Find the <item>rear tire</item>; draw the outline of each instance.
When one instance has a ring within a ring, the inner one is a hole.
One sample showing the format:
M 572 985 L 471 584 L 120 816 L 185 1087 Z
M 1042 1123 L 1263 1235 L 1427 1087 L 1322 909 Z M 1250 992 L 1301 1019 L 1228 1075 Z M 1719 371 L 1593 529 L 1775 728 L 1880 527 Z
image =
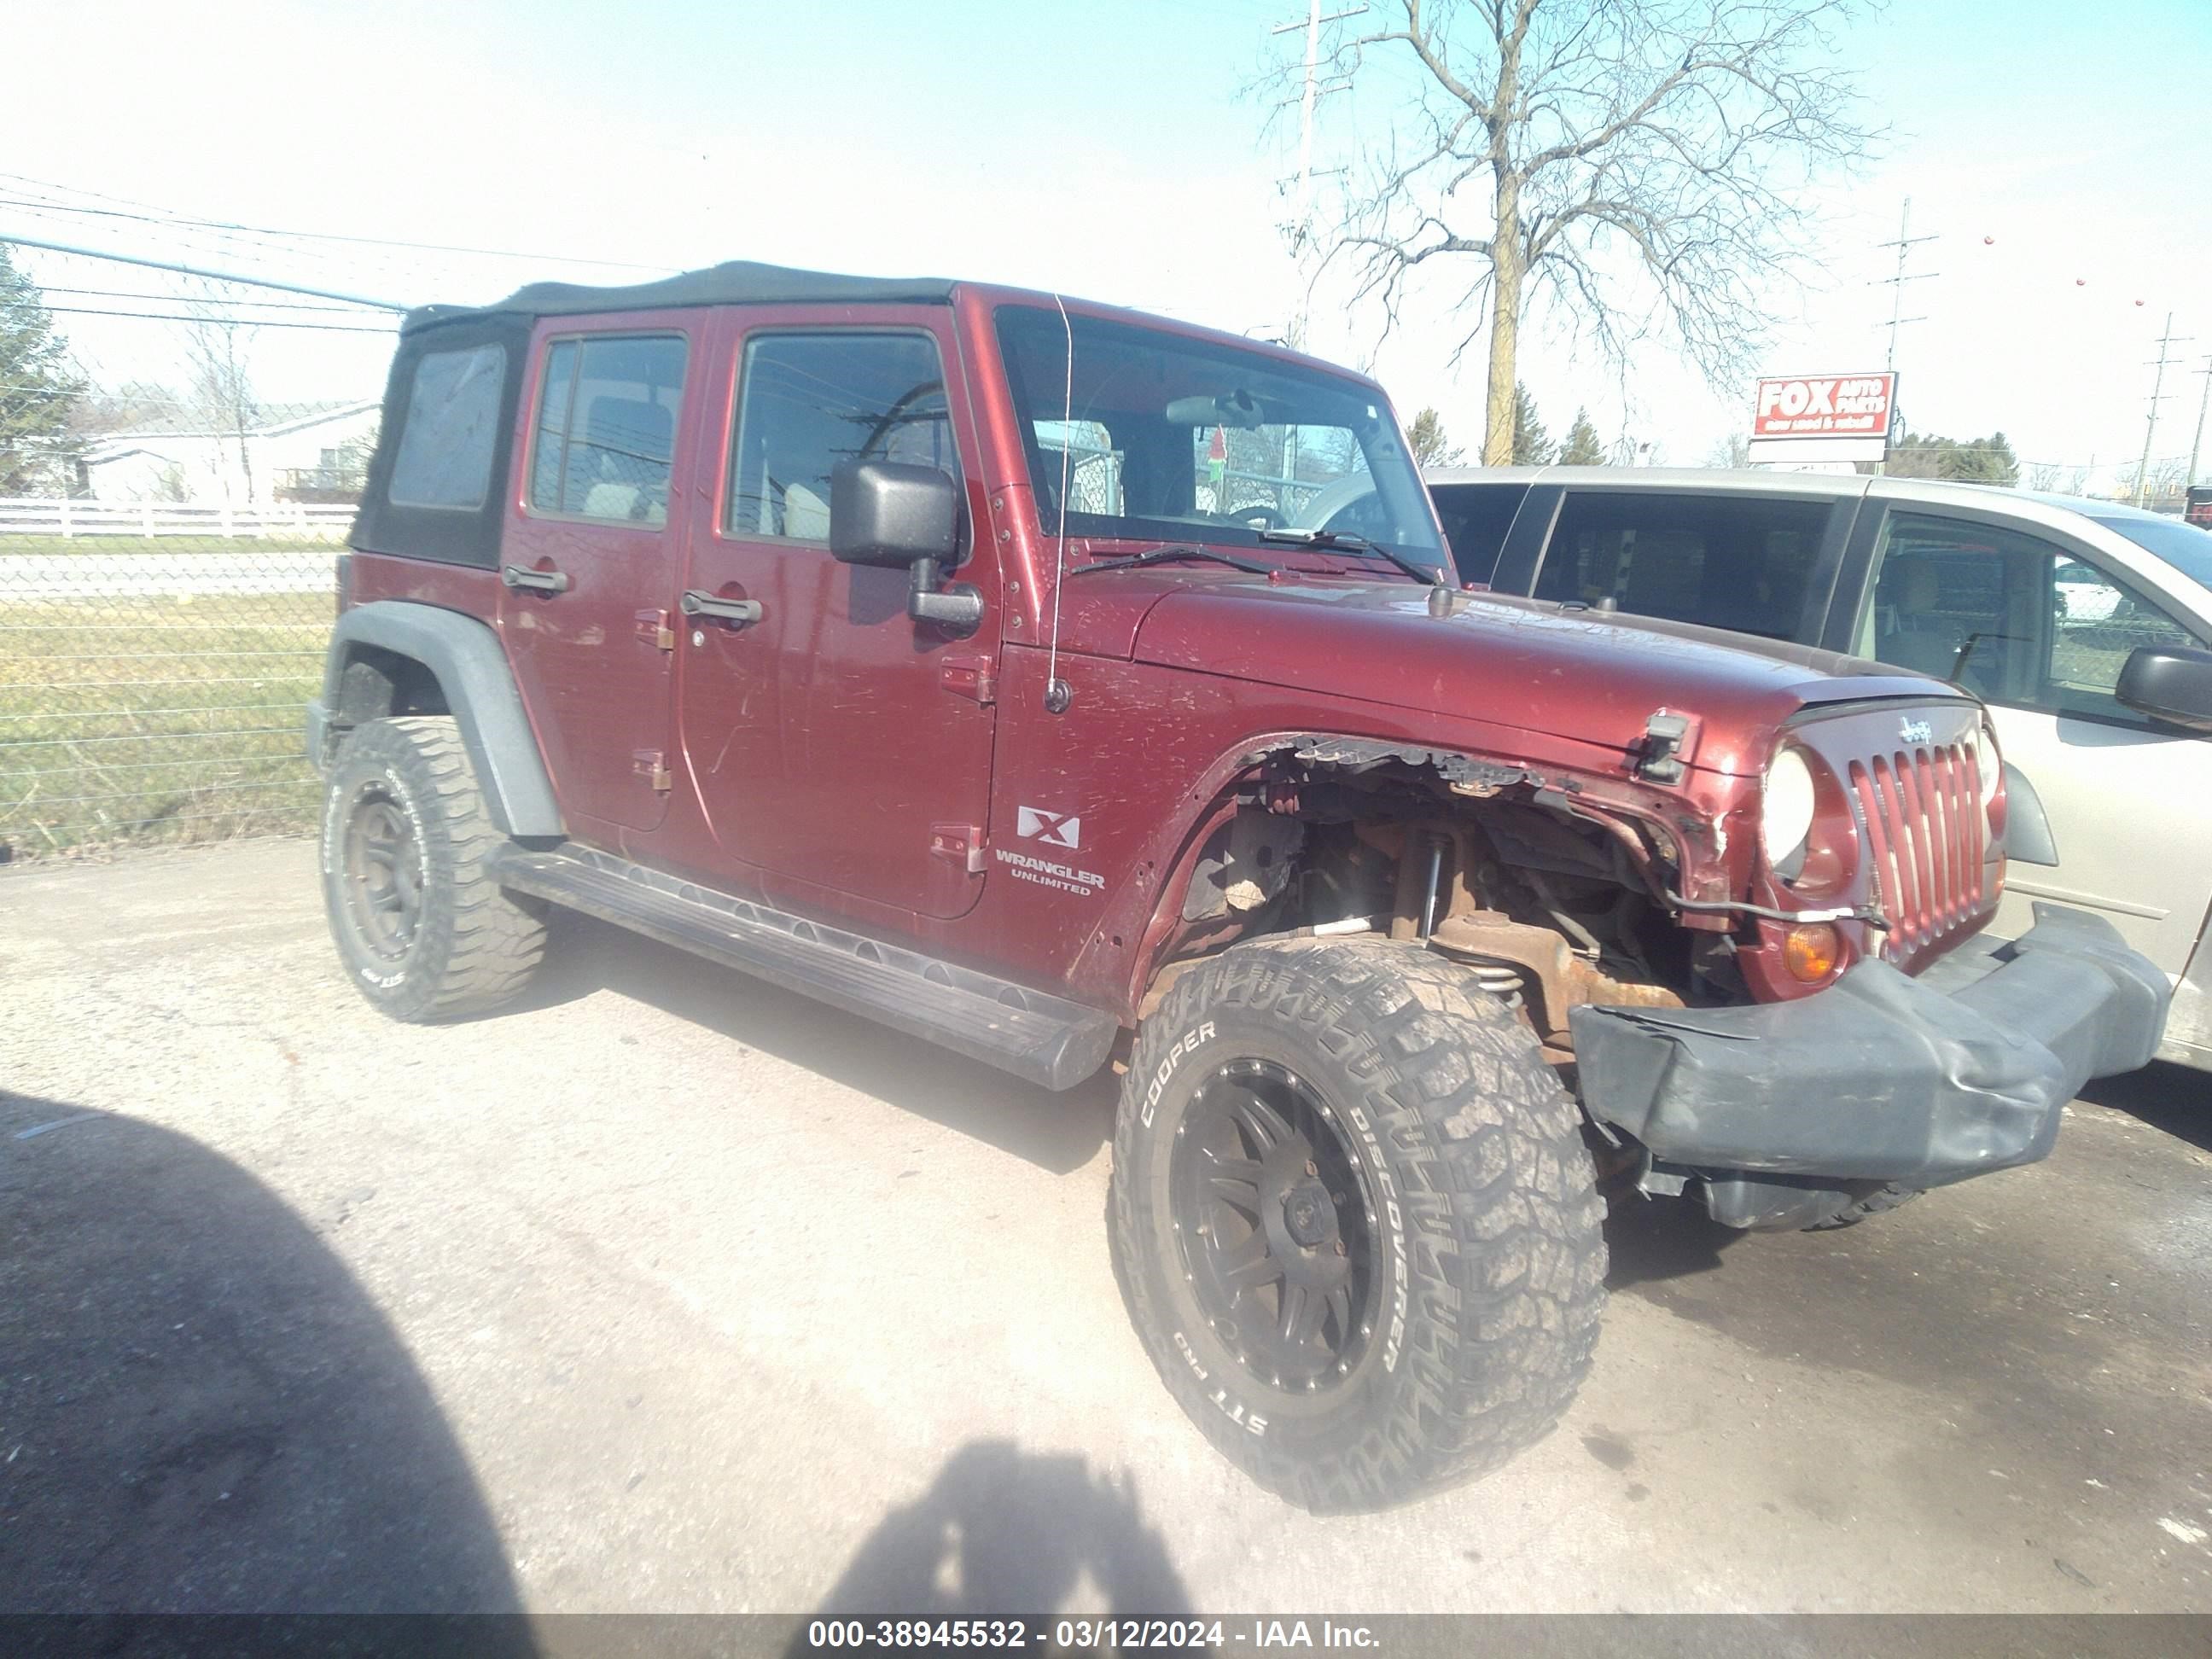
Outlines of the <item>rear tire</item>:
M 1266 941 L 1239 946 L 1179 979 L 1139 1034 L 1117 1119 L 1111 1198 L 1116 1261 L 1132 1319 L 1167 1389 L 1214 1444 L 1261 1485 L 1316 1512 L 1362 1511 L 1401 1503 L 1495 1468 L 1553 1429 L 1589 1370 L 1603 1302 L 1603 1211 L 1575 1108 L 1524 1025 L 1457 968 L 1419 946 L 1372 940 Z
M 329 778 L 321 841 L 322 881 L 331 931 L 350 980 L 372 1005 L 397 1021 L 427 1022 L 487 1012 L 519 997 L 543 957 L 547 908 L 541 900 L 505 890 L 488 873 L 490 858 L 508 840 L 490 820 L 456 722 L 450 717 L 413 716 L 371 721 L 355 729 L 342 748 Z

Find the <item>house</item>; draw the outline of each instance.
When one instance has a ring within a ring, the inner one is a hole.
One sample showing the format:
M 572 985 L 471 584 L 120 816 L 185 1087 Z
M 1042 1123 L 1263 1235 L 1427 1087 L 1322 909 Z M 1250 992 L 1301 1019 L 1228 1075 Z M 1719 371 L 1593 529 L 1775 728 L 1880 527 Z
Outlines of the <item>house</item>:
M 362 468 L 373 445 L 381 406 L 374 398 L 289 406 L 280 417 L 247 425 L 243 431 L 216 431 L 185 411 L 97 438 L 77 458 L 77 495 L 104 501 L 171 501 L 205 506 L 268 506 L 282 501 L 351 501 L 359 492 Z

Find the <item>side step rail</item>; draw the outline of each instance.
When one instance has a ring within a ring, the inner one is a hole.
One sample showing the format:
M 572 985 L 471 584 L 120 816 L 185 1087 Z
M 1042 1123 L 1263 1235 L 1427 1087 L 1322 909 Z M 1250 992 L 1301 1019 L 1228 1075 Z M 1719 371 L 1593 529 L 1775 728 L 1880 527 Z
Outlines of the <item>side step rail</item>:
M 495 859 L 496 878 L 504 885 L 585 913 L 897 1029 L 1054 1090 L 1073 1087 L 1105 1063 L 1119 1024 L 1111 1013 L 733 896 L 571 842 L 545 852 L 510 845 Z

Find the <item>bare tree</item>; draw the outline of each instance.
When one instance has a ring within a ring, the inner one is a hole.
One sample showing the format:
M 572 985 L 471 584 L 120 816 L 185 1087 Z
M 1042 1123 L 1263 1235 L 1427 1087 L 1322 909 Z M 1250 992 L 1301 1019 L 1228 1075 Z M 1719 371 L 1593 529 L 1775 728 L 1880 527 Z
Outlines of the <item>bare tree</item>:
M 261 420 L 249 362 L 257 329 L 237 322 L 229 304 L 213 296 L 185 304 L 194 320 L 185 325 L 185 349 L 191 377 L 191 397 L 198 417 L 206 422 L 210 431 L 235 443 L 239 476 L 243 484 L 244 504 L 252 504 L 256 494 L 250 434 Z M 220 467 L 217 478 L 226 497 L 230 495 L 229 478 Z
M 1709 452 L 1704 465 L 1709 468 L 1723 469 L 1747 469 L 1751 463 L 1749 438 L 1741 432 L 1734 432 L 1715 441 Z
M 1387 138 L 1354 168 L 1340 222 L 1318 238 L 1328 260 L 1348 260 L 1359 300 L 1380 300 L 1385 334 L 1396 323 L 1411 279 L 1436 263 L 1469 272 L 1457 304 L 1467 318 L 1455 356 L 1489 329 L 1485 464 L 1502 464 L 1511 451 L 1517 343 L 1527 301 L 1539 296 L 1560 305 L 1575 336 L 1593 340 L 1615 366 L 1658 324 L 1668 320 L 1686 355 L 1716 381 L 1741 368 L 1762 336 L 1765 289 L 1799 268 L 1812 223 L 1808 184 L 1826 167 L 1862 158 L 1873 136 L 1856 121 L 1852 77 L 1833 65 L 1828 30 L 1861 9 L 1861 0 L 1394 0 L 1385 26 L 1341 42 L 1335 71 L 1355 76 L 1370 54 L 1412 67 L 1420 90 Z

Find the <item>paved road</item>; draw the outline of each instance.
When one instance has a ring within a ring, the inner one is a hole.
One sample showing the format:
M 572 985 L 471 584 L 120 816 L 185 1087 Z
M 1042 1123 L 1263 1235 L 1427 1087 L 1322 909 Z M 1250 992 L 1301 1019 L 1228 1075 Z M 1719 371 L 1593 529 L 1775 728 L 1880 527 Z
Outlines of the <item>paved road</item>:
M 1489 1481 L 1395 1514 L 1316 1522 L 1243 1483 L 1171 1409 L 1125 1324 L 1103 1244 L 1109 1089 L 1054 1097 L 878 1029 L 583 922 L 527 1012 L 446 1030 L 383 1024 L 333 971 L 305 843 L 275 842 L 0 875 L 0 1601 L 19 1606 L 381 1606 L 799 1611 L 821 1606 L 1346 1610 L 2212 1610 L 2212 1100 L 2200 1079 L 2160 1071 L 2074 1108 L 2053 1160 L 1941 1194 L 1846 1234 L 1737 1238 L 1656 1205 L 1615 1218 L 1613 1297 L 1594 1378 L 1561 1431 Z
M 332 591 L 335 583 L 334 560 L 341 549 L 334 545 L 327 550 L 253 550 L 251 544 L 222 552 L 155 552 L 125 554 L 15 554 L 0 538 L 0 605 L 56 599 L 154 597 L 183 594 L 221 597 Z

